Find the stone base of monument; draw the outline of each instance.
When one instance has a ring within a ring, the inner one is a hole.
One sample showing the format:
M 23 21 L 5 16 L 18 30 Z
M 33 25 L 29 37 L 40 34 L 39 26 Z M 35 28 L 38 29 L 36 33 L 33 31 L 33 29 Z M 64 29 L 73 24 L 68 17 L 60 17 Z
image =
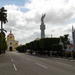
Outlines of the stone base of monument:
M 41 23 L 40 27 L 41 33 L 41 38 L 45 38 L 45 27 L 44 23 Z

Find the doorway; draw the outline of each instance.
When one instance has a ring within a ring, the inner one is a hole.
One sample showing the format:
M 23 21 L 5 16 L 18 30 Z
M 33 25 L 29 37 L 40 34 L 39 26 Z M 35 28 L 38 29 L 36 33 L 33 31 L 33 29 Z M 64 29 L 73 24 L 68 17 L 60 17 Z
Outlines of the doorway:
M 12 47 L 10 45 L 9 50 L 10 51 L 12 51 Z

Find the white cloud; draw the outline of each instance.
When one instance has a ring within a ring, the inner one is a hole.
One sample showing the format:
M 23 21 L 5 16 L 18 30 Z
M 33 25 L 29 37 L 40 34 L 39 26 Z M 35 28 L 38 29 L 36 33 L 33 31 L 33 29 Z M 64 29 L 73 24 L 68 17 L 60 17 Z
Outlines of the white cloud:
M 16 38 L 16 39 L 20 41 L 20 43 L 24 43 L 24 44 L 31 41 L 32 40 L 37 39 L 35 38 L 40 38 L 40 29 L 41 19 L 40 21 L 42 13 L 46 13 L 46 16 L 44 20 L 45 21 L 46 29 L 45 31 L 46 37 L 51 37 L 51 33 L 53 36 L 54 37 L 58 37 L 65 34 L 69 34 L 69 38 L 72 39 L 71 28 L 72 25 L 75 25 L 75 23 L 68 24 L 68 21 L 75 18 L 75 4 L 74 6 L 75 0 L 29 0 L 31 1 L 27 3 L 26 2 L 24 6 L 9 5 L 5 5 L 5 8 L 9 11 L 7 12 L 8 14 L 8 22 L 5 26 L 4 24 L 4 28 L 8 31 L 7 35 L 11 29 L 11 31 L 12 31 Z M 21 9 L 25 10 L 26 9 L 30 10 L 25 12 L 23 11 L 21 11 Z M 64 24 L 67 20 L 67 24 L 65 26 Z

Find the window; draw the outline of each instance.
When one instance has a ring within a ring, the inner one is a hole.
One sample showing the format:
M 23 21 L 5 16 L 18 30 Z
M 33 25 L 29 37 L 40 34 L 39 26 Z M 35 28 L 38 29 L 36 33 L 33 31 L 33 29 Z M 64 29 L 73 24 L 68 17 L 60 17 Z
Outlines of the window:
M 16 44 L 17 44 L 17 43 L 16 42 Z
M 12 44 L 11 42 L 10 44 Z
M 10 38 L 12 38 L 11 35 Z

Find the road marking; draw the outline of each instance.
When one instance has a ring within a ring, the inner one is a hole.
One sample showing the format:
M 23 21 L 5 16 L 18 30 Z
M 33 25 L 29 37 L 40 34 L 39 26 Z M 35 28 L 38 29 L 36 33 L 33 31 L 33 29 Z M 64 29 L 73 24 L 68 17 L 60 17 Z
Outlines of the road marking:
M 55 62 L 61 64 L 68 66 L 72 66 L 71 65 L 59 62 Z
M 42 67 L 47 68 L 47 67 L 38 63 L 35 63 L 38 65 Z
M 32 61 L 28 58 L 25 58 L 30 61 Z
M 13 62 L 13 59 L 10 60 Z
M 16 72 L 17 70 L 17 69 L 14 63 L 13 65 Z

